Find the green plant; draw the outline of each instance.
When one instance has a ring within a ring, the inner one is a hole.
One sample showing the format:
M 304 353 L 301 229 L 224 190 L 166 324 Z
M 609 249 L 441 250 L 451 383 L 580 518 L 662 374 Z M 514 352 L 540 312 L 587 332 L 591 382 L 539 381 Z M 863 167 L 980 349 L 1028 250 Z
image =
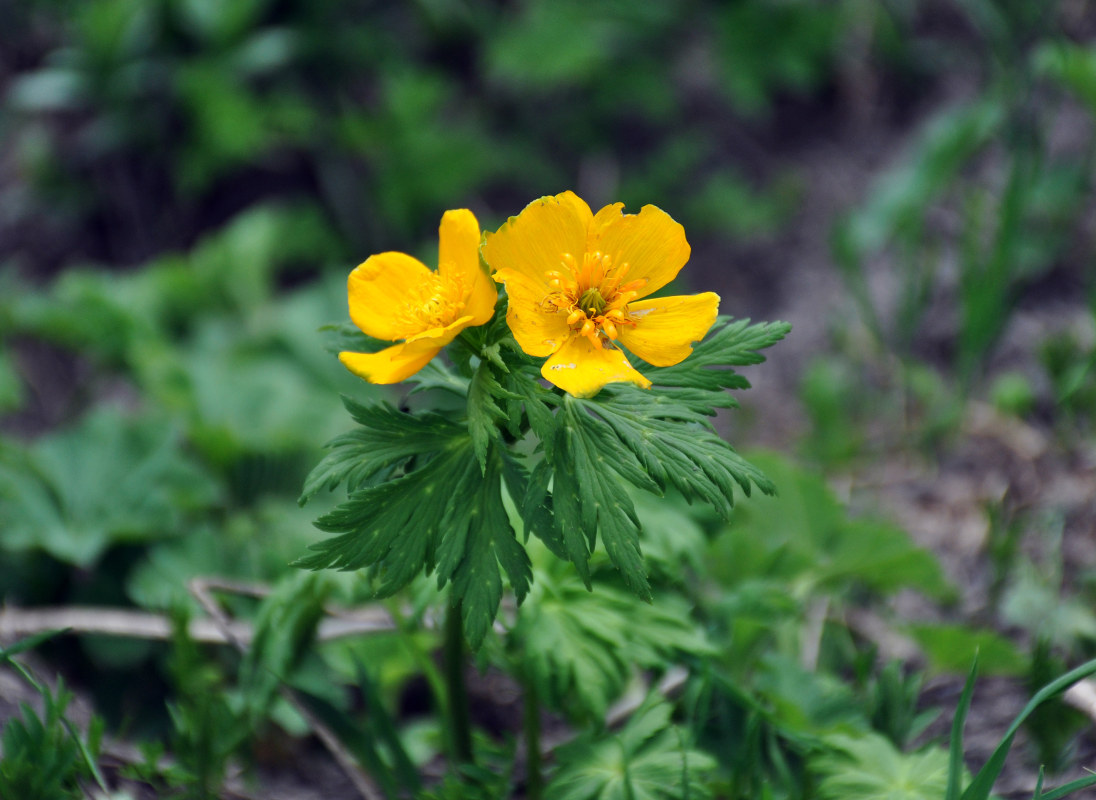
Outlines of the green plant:
M 104 792 L 108 789 L 96 761 L 104 725 L 101 719 L 93 718 L 85 735 L 79 732 L 66 716 L 66 709 L 74 697 L 59 679 L 55 689 L 45 685 L 13 657 L 37 646 L 57 632 L 48 632 L 16 643 L 0 652 L 0 665 L 10 665 L 41 698 L 43 707 L 41 713 L 25 703 L 21 704 L 21 717 L 14 716 L 7 720 L 0 735 L 2 750 L 0 757 L 0 791 L 4 796 L 29 800 L 53 800 L 57 798 L 79 798 L 85 796 L 82 785 L 88 779 L 93 779 Z

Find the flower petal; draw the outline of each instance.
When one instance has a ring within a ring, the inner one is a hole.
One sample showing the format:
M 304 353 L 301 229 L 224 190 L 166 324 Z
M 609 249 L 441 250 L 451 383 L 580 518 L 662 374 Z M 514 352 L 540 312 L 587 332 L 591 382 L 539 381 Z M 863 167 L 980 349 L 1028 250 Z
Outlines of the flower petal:
M 376 384 L 389 384 L 401 382 L 423 368 L 441 350 L 441 346 L 434 346 L 433 340 L 410 343 L 401 343 L 375 353 L 368 354 L 346 351 L 340 352 L 339 360 L 347 369 L 367 381 Z
M 647 296 L 672 281 L 689 258 L 691 250 L 686 240 L 683 227 L 662 210 L 652 205 L 642 207 L 639 214 L 625 215 L 606 223 L 596 238 L 596 244 L 591 244 L 591 248 L 610 255 L 614 265 L 620 266 L 626 263 L 630 266 L 625 281 L 645 278 L 648 283 L 639 290 L 639 297 Z
M 702 340 L 716 320 L 720 298 L 716 293 L 708 292 L 694 295 L 665 297 L 629 303 L 628 314 L 638 324 L 619 326 L 619 337 L 622 344 L 638 357 L 655 366 L 670 366 L 684 360 L 692 351 L 692 343 Z
M 606 227 L 623 216 L 622 211 L 624 203 L 618 202 L 601 208 L 594 217 L 589 229 L 589 236 L 587 249 L 589 253 L 598 250 L 598 238 Z
M 472 317 L 471 325 L 481 325 L 487 322 L 493 314 L 497 293 L 494 283 L 481 265 L 479 250 L 482 237 L 478 222 L 472 212 L 466 209 L 445 211 L 439 229 L 439 274 L 459 276 L 467 292 L 465 312 Z
M 572 334 L 566 320 L 566 314 L 559 311 L 546 311 L 542 305 L 547 291 L 539 283 L 535 284 L 523 278 L 516 277 L 507 282 L 508 303 L 507 323 L 521 349 L 530 355 L 541 357 L 552 355 L 567 339 Z
M 547 272 L 561 270 L 561 255 L 569 253 L 581 262 L 586 247 L 587 233 L 593 217 L 588 205 L 569 191 L 552 197 L 543 197 L 530 203 L 517 217 L 512 217 L 495 233 L 486 233 L 481 253 L 493 272 L 496 282 L 507 282 L 514 277 L 521 277 L 540 286 L 547 294 Z
M 609 383 L 616 382 L 630 382 L 647 389 L 652 383 L 631 366 L 623 352 L 615 348 L 597 346 L 585 336 L 572 336 L 542 367 L 541 374 L 545 379 L 576 397 L 591 397 Z
M 433 327 L 405 339 L 405 343 L 417 342 L 431 340 L 433 345 L 439 348 L 443 347 L 453 340 L 464 329 L 474 324 L 472 315 L 465 315 L 442 327 Z
M 386 252 L 372 256 L 350 273 L 348 280 L 349 313 L 353 322 L 367 335 L 384 340 L 396 340 L 404 337 L 406 325 L 398 322 L 397 315 L 404 309 L 407 297 L 413 289 L 428 279 L 429 269 L 415 258 L 399 252 Z

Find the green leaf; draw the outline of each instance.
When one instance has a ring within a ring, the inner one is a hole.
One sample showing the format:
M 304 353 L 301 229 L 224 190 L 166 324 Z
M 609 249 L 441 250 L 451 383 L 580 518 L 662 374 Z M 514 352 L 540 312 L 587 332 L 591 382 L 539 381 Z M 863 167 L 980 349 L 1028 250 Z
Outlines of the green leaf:
M 980 672 L 987 675 L 1010 676 L 1019 676 L 1024 674 L 1028 667 L 1028 659 L 1012 641 L 992 630 L 972 628 L 963 624 L 936 624 L 909 625 L 908 631 L 924 652 L 932 671 L 948 673 L 962 673 L 977 654 Z
M 183 452 L 178 434 L 172 428 L 150 419 L 130 419 L 113 410 L 98 410 L 73 427 L 46 435 L 25 449 L 0 444 L 0 543 L 11 550 L 42 549 L 59 560 L 83 566 L 92 565 L 111 544 L 162 539 L 178 534 L 217 500 L 218 488 Z
M 677 402 L 675 397 L 645 391 L 629 386 L 615 386 L 603 393 L 606 398 L 583 401 L 587 408 L 597 414 L 643 466 L 646 473 L 657 482 L 660 492 L 672 485 L 690 500 L 699 499 L 711 504 L 724 518 L 728 518 L 733 507 L 735 485 L 748 497 L 754 484 L 766 494 L 773 494 L 776 488 L 763 473 L 744 459 L 714 432 L 704 416 Z
M 241 682 L 246 708 L 253 725 L 265 719 L 280 685 L 289 681 L 296 667 L 310 650 L 331 585 L 325 577 L 309 573 L 291 573 L 278 583 L 273 592 L 264 599 L 254 623 L 255 633 L 240 668 Z
M 558 757 L 561 766 L 549 785 L 546 795 L 556 800 L 617 800 L 621 798 L 632 800 L 700 800 L 711 797 L 711 788 L 706 781 L 718 765 L 710 755 L 689 746 L 687 734 L 670 724 L 671 707 L 659 698 L 649 697 L 634 714 L 619 734 L 599 736 L 584 735 L 559 750 Z
M 648 491 L 659 493 L 659 487 L 651 479 L 635 456 L 623 446 L 610 427 L 587 413 L 584 402 L 568 395 L 564 398 L 550 460 L 554 473 L 552 501 L 555 520 L 559 527 L 568 557 L 589 586 L 589 556 L 600 533 L 606 551 L 627 585 L 641 597 L 648 600 L 651 596 L 639 544 L 639 521 L 630 498 L 619 483 L 622 478 Z
M 749 389 L 749 382 L 729 367 L 762 364 L 766 359 L 758 351 L 776 344 L 790 332 L 791 324 L 783 322 L 762 323 L 751 325 L 748 319 L 733 321 L 728 316 L 720 316 L 707 337 L 694 347 L 692 354 L 679 364 L 667 367 L 640 366 L 640 370 L 657 386 L 699 390 L 704 393 L 689 393 L 672 390 L 666 394 L 680 402 L 707 403 L 718 408 L 733 407 L 737 403 L 724 389 Z
M 510 434 L 516 438 L 522 434 L 521 422 L 524 414 L 524 418 L 545 449 L 546 454 L 550 454 L 554 441 L 556 424 L 553 410 L 559 403 L 559 396 L 540 385 L 533 375 L 539 376 L 539 372 L 531 374 L 525 369 L 511 369 L 503 382 L 509 394 L 507 398 L 507 412 Z
M 988 800 L 993 785 L 1003 768 L 1015 736 L 1023 722 L 1044 702 L 1059 694 L 1073 684 L 1091 675 L 1096 673 L 1096 660 L 1090 660 L 1042 688 L 1029 702 L 1013 721 L 992 755 L 961 796 L 960 800 Z
M 877 800 L 882 797 L 891 800 L 939 800 L 945 790 L 948 767 L 947 754 L 937 749 L 929 749 L 918 753 L 902 754 L 882 735 L 871 733 L 855 737 L 837 734 L 825 737 L 825 744 L 834 749 L 811 759 L 810 768 L 822 777 L 818 784 L 818 800 Z
M 599 586 L 597 592 L 588 592 L 568 564 L 539 550 L 533 587 L 510 635 L 523 657 L 523 669 L 536 684 L 539 694 L 551 705 L 578 719 L 602 720 L 610 703 L 618 697 L 634 669 L 661 669 L 671 659 L 687 655 L 711 655 L 712 648 L 684 599 L 674 594 L 660 595 L 650 604 L 610 585 Z
M 741 504 L 727 536 L 721 537 L 715 546 L 726 553 L 725 562 L 730 571 L 719 576 L 726 581 L 735 581 L 758 573 L 838 587 L 861 584 L 881 593 L 892 593 L 905 585 L 944 600 L 955 594 L 933 554 L 917 546 L 904 531 L 882 520 L 852 519 L 818 474 L 799 467 L 780 455 L 752 452 L 750 461 L 760 466 L 781 491 L 774 498 L 757 498 Z
M 504 389 L 494 375 L 491 361 L 482 361 L 477 368 L 469 384 L 467 400 L 468 431 L 471 437 L 474 451 L 482 471 L 486 471 L 486 459 L 488 447 L 498 435 L 498 425 L 508 420 L 508 415 L 498 404 L 498 400 L 515 400 L 521 397 Z
M 958 800 L 965 771 L 963 756 L 962 740 L 966 718 L 969 711 L 978 670 L 978 656 L 977 651 L 973 658 L 952 723 L 949 751 L 945 800 Z
M 385 403 L 364 405 L 344 396 L 344 405 L 360 427 L 336 437 L 326 445 L 331 450 L 312 471 L 307 478 L 299 502 L 302 506 L 320 490 L 330 491 L 343 483 L 351 493 L 380 472 L 397 467 L 413 457 L 434 452 L 444 447 L 463 432 L 461 428 L 440 415 L 431 413 L 417 415 L 398 410 Z
M 440 424 L 428 432 L 442 448 L 435 453 L 416 456 L 415 465 L 402 475 L 375 486 L 362 486 L 351 491 L 347 500 L 315 522 L 321 530 L 341 534 L 310 546 L 314 554 L 299 559 L 294 565 L 308 569 L 354 570 L 367 567 L 378 577 L 377 596 L 388 596 L 406 585 L 420 572 L 436 569 L 439 588 L 451 581 L 454 598 L 463 600 L 465 631 L 473 647 L 479 646 L 494 620 L 502 594 L 501 568 L 521 602 L 529 587 L 531 568 L 523 546 L 516 540 L 503 504 L 500 459 L 493 451 L 488 453 L 485 470 L 481 470 L 470 439 L 459 426 L 450 425 L 447 437 L 439 433 L 446 428 Z M 401 442 L 403 429 L 397 426 L 386 434 Z M 367 416 L 359 415 L 359 421 L 369 421 Z

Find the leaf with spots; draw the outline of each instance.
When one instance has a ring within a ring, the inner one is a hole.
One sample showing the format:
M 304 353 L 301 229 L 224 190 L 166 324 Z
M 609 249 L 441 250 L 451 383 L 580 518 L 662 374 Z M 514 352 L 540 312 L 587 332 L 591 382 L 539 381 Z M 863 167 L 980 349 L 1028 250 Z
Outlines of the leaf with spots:
M 568 395 L 564 399 L 559 415 L 555 444 L 549 459 L 554 471 L 552 504 L 555 520 L 561 532 L 565 550 L 585 582 L 589 585 L 589 556 L 595 545 L 598 532 L 612 562 L 619 570 L 626 584 L 642 598 L 650 599 L 650 592 L 639 543 L 640 524 L 632 503 L 620 482 L 621 478 L 645 490 L 659 493 L 659 487 L 647 474 L 641 462 L 627 449 L 606 424 L 586 413 L 584 402 Z

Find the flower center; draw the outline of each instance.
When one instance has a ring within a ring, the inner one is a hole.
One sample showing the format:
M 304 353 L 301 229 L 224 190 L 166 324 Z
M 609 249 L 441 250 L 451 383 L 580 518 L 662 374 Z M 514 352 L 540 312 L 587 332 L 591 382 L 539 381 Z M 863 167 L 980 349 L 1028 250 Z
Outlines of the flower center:
M 606 307 L 607 303 L 600 293 L 599 288 L 592 287 L 587 289 L 578 300 L 577 307 L 585 312 L 590 316 L 594 316 L 602 314 Z
M 584 254 L 581 266 L 571 253 L 561 254 L 561 270 L 545 273 L 550 291 L 541 304 L 541 309 L 548 314 L 565 313 L 573 335 L 585 336 L 599 348 L 605 341 L 618 339 L 620 326 L 632 326 L 636 324 L 628 312 L 628 304 L 638 296 L 638 290 L 648 283 L 645 278 L 622 283 L 630 267 L 627 262 L 615 265 L 610 255 L 596 251 Z
M 397 315 L 397 324 L 402 334 L 400 338 L 407 338 L 434 328 L 447 326 L 460 317 L 466 306 L 466 295 L 460 274 L 441 274 L 437 272 L 430 272 L 427 278 L 408 292 L 404 299 L 404 305 Z

